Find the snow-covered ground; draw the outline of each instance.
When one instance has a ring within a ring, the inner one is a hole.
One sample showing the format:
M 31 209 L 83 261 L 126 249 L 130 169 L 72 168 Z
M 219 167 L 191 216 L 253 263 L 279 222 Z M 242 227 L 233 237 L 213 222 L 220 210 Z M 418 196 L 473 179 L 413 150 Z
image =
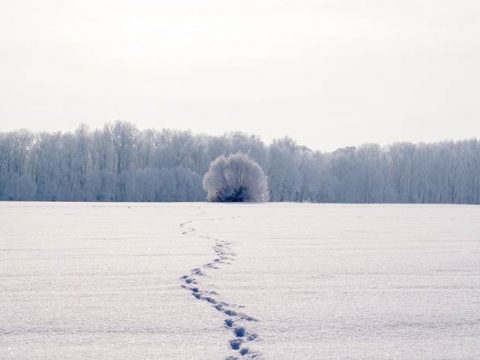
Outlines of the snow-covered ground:
M 101 204 L 63 203 L 0 203 L 0 359 L 165 359 L 169 360 L 247 358 L 296 360 L 357 359 L 480 359 L 480 206 L 262 204 Z

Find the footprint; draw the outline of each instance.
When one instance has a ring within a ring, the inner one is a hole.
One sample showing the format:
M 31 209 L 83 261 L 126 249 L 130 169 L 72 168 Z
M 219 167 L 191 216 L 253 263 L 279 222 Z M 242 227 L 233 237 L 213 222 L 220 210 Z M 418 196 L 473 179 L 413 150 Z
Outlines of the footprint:
M 236 339 L 230 341 L 230 345 L 233 350 L 239 350 L 242 343 L 240 340 Z
M 197 268 L 196 269 L 192 269 L 192 274 L 200 276 L 205 276 L 205 274 L 201 269 Z
M 216 304 L 217 302 L 216 300 L 208 296 L 203 297 L 204 300 L 212 304 Z
M 224 309 L 224 313 L 229 316 L 236 316 L 237 314 L 236 312 L 230 309 L 226 309 L 225 311 Z
M 237 327 L 234 329 L 234 333 L 236 337 L 244 337 L 246 331 L 244 327 Z

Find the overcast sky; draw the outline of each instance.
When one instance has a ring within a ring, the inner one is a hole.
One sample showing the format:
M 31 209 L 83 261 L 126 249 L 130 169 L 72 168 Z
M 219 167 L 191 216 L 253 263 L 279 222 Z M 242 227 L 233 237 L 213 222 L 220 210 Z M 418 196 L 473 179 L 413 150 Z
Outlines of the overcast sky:
M 129 121 L 141 128 L 178 128 L 213 134 L 234 130 L 240 130 L 260 135 L 267 141 L 286 134 L 313 148 L 323 150 L 369 142 L 387 143 L 400 140 L 427 141 L 480 136 L 480 0 L 384 0 L 372 1 L 350 0 L 313 1 L 251 0 L 88 0 L 76 1 L 54 0 L 16 0 L 0 2 L 0 131 L 22 128 L 37 130 L 72 130 L 81 122 L 94 128 L 118 119 Z

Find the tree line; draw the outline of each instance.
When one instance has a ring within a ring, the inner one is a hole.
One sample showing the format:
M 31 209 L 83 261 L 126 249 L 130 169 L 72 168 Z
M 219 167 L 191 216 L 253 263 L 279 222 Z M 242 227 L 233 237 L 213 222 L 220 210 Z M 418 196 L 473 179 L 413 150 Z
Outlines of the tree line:
M 25 130 L 0 133 L 0 200 L 85 201 L 203 201 L 207 197 L 202 185 L 202 179 L 212 161 L 219 156 L 241 152 L 255 160 L 267 175 L 271 201 L 363 203 L 480 203 L 480 141 L 476 139 L 425 144 L 397 143 L 382 147 L 376 144 L 365 144 L 358 147 L 342 148 L 332 152 L 315 151 L 300 145 L 288 137 L 276 140 L 266 145 L 259 137 L 239 132 L 228 133 L 222 136 L 213 136 L 182 131 L 164 130 L 140 130 L 128 122 L 114 122 L 94 131 L 81 124 L 75 132 L 35 133 Z

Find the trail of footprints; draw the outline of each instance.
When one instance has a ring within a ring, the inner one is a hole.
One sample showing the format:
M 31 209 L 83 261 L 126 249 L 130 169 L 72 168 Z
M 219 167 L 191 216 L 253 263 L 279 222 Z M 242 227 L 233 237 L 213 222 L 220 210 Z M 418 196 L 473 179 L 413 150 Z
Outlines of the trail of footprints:
M 214 259 L 198 268 L 191 269 L 189 275 L 181 276 L 182 287 L 188 290 L 195 299 L 202 301 L 208 304 L 218 311 L 225 315 L 224 326 L 231 331 L 232 338 L 229 342 L 229 347 L 239 355 L 226 357 L 225 360 L 247 359 L 260 358 L 260 353 L 251 350 L 248 345 L 257 339 L 257 334 L 248 330 L 247 326 L 249 322 L 254 322 L 259 320 L 238 310 L 243 306 L 227 303 L 222 301 L 218 293 L 212 290 L 206 290 L 201 287 L 200 277 L 208 276 L 206 272 L 212 269 L 217 269 L 224 264 L 229 264 L 236 259 L 236 255 L 231 249 L 229 242 L 212 237 L 196 234 L 196 230 L 192 225 L 192 220 L 179 224 L 183 235 L 192 236 L 209 240 L 214 242 L 213 249 L 216 255 Z M 213 220 L 220 220 L 223 218 L 218 218 Z

